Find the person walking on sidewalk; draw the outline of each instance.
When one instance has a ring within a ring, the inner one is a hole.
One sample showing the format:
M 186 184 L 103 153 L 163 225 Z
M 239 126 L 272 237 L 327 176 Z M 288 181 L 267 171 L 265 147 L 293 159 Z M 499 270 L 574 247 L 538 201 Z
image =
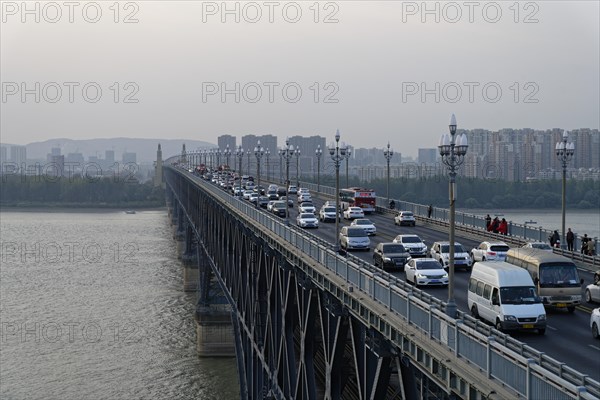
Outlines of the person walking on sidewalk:
M 572 228 L 568 228 L 568 231 L 566 236 L 567 246 L 568 251 L 572 251 L 575 249 L 573 248 L 574 242 L 574 234 L 571 229 Z

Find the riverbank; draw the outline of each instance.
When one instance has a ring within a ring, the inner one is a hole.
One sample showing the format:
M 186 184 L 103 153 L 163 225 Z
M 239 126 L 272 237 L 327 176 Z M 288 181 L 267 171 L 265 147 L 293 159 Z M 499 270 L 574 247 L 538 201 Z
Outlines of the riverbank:
M 104 210 L 108 211 L 123 210 L 163 210 L 166 206 L 161 202 L 136 202 L 114 203 L 90 203 L 86 202 L 82 203 L 50 202 L 51 203 L 33 202 L 20 202 L 16 203 L 0 204 L 0 211 L 59 211 L 69 212 L 74 210 L 79 212 L 88 210 L 93 211 Z

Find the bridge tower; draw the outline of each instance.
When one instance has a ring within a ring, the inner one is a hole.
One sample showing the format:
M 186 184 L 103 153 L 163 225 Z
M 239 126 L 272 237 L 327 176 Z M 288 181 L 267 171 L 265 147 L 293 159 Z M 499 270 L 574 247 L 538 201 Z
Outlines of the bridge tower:
M 162 155 L 161 144 L 159 143 L 158 145 L 156 162 L 155 163 L 155 167 L 154 186 L 159 186 L 164 188 L 165 186 L 163 179 L 163 166 Z

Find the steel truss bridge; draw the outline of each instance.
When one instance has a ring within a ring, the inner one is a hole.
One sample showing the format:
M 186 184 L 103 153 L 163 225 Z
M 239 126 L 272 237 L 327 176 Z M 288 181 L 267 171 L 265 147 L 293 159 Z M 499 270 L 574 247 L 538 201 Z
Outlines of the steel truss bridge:
M 183 238 L 185 257 L 195 258 L 199 276 L 199 306 L 207 308 L 226 299 L 230 306 L 242 399 L 389 399 L 393 398 L 410 399 L 456 398 L 473 399 L 594 399 L 600 397 L 600 387 L 597 382 L 523 345 L 462 313 L 456 321 L 444 314 L 445 303 L 354 257 L 344 257 L 333 251 L 331 244 L 285 223 L 176 166 L 165 165 L 164 172 L 168 205 L 178 232 Z

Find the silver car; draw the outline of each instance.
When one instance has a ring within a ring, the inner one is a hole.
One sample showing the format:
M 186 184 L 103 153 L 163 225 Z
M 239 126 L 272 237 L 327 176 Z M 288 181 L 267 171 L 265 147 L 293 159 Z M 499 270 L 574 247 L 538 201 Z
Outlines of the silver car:
M 600 303 L 600 271 L 596 271 L 594 275 L 594 283 L 587 285 L 585 292 L 585 300 L 589 303 L 593 302 Z

